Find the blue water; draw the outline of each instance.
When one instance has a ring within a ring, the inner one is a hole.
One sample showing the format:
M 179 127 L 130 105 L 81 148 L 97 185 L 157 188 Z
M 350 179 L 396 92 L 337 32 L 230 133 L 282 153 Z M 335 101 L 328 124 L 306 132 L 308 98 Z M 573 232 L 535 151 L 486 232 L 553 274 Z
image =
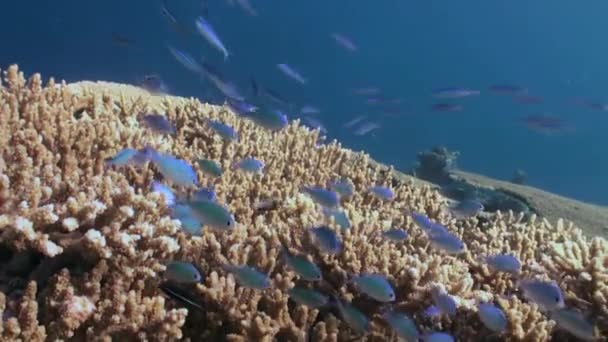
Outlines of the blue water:
M 608 52 L 606 38 L 608 3 L 604 1 L 523 0 L 415 1 L 411 0 L 347 1 L 251 1 L 260 15 L 253 17 L 221 0 L 209 0 L 209 19 L 233 55 L 227 62 L 199 36 L 180 34 L 171 29 L 160 10 L 160 1 L 74 1 L 24 1 L 6 1 L 2 6 L 0 67 L 17 62 L 27 75 L 36 72 L 70 81 L 87 79 L 135 83 L 145 74 L 159 73 L 174 94 L 205 99 L 214 94 L 209 85 L 177 63 L 165 48 L 169 44 L 215 64 L 247 94 L 250 76 L 298 105 L 310 104 L 322 109 L 321 119 L 329 131 L 329 136 L 356 150 L 365 150 L 375 158 L 405 171 L 414 165 L 416 153 L 439 144 L 462 152 L 458 164 L 463 169 L 507 180 L 517 168 L 525 170 L 530 185 L 589 202 L 608 204 L 608 159 L 605 152 L 608 112 L 594 112 L 569 104 L 571 97 L 584 97 L 601 102 L 608 101 Z M 481 96 L 457 101 L 465 106 L 462 112 L 444 113 L 431 111 L 433 88 L 459 86 L 482 90 Z M 384 117 L 361 97 L 351 95 L 354 87 L 378 86 L 386 98 L 404 98 L 399 117 Z M 558 116 L 575 128 L 574 132 L 546 136 L 529 130 L 518 122 L 522 116 L 543 113 Z M 545 100 L 541 105 L 522 105 L 485 91 L 490 84 L 504 82 L 521 85 Z M 183 25 L 193 27 L 194 20 L 202 11 L 201 0 L 168 0 L 170 8 Z M 348 120 L 364 113 L 383 126 L 372 136 L 356 136 L 341 126 Z M 284 61 L 294 66 L 310 81 L 302 86 L 285 77 L 275 67 Z M 336 45 L 329 35 L 332 31 L 347 34 L 360 47 L 358 52 L 350 53 Z M 112 31 L 134 40 L 133 46 L 124 47 L 112 42 Z

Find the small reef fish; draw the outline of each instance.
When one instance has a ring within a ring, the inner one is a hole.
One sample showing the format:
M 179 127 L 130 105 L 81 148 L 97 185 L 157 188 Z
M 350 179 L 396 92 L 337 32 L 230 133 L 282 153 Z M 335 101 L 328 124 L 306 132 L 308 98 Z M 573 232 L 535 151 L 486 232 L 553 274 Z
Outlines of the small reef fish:
M 263 273 L 252 267 L 245 265 L 235 266 L 237 265 L 223 265 L 226 272 L 232 273 L 239 284 L 244 287 L 255 289 L 264 289 L 269 288 L 271 284 L 270 280 L 267 275 Z
M 371 186 L 368 191 L 376 197 L 382 200 L 386 200 L 389 201 L 393 199 L 394 197 L 394 192 L 390 188 L 383 186 Z
M 431 222 L 429 226 L 427 228 L 425 232 L 429 237 L 436 236 L 450 234 L 446 227 L 441 224 Z
M 166 46 L 175 59 L 183 66 L 192 72 L 201 73 L 203 70 L 202 66 L 199 64 L 188 54 L 171 46 Z
M 226 102 L 231 109 L 236 113 L 238 114 L 245 113 L 249 113 L 256 112 L 259 108 L 256 106 L 248 103 L 244 101 L 240 101 L 228 98 Z
M 405 240 L 408 236 L 407 232 L 402 229 L 393 228 L 386 231 L 382 232 L 382 236 L 387 239 L 395 242 L 399 242 Z
M 457 311 L 457 304 L 453 296 L 452 296 L 447 293 L 443 293 L 436 289 L 434 289 L 431 294 L 434 304 L 440 312 L 449 316 L 454 316 Z
M 463 110 L 463 106 L 459 104 L 445 103 L 437 103 L 431 106 L 431 108 L 435 111 L 442 112 L 456 112 L 461 111 Z
M 361 136 L 365 135 L 371 132 L 380 128 L 381 127 L 378 123 L 372 122 L 364 122 L 354 131 L 354 135 Z
M 334 231 L 327 227 L 323 226 L 321 227 L 317 227 L 310 230 L 313 236 L 316 243 L 317 247 L 321 251 L 328 254 L 338 254 L 342 249 L 342 243 Z
M 207 176 L 215 178 L 220 177 L 222 176 L 223 172 L 223 170 L 219 164 L 220 163 L 218 163 L 212 160 L 202 158 L 197 160 L 197 163 L 202 172 Z
M 515 274 L 519 272 L 521 268 L 521 263 L 518 258 L 512 255 L 508 254 L 499 254 L 495 255 L 492 255 L 485 258 L 489 268 L 494 272 L 500 272 L 513 273 Z
M 287 64 L 285 63 L 281 63 L 283 64 L 277 64 L 277 68 L 283 73 L 290 78 L 294 80 L 303 85 L 307 84 L 307 80 L 297 71 Z
M 287 289 L 287 293 L 292 300 L 299 304 L 314 308 L 320 307 L 326 305 L 329 301 L 329 297 L 318 292 L 317 291 L 301 287 L 295 287 L 288 290 Z
M 331 181 L 328 184 L 328 188 L 338 193 L 341 199 L 342 198 L 350 198 L 354 193 L 354 188 L 352 183 L 346 178 L 342 178 L 337 180 Z
M 550 282 L 531 279 L 524 279 L 519 281 L 518 287 L 522 289 L 526 297 L 538 305 L 542 309 L 546 311 L 551 311 L 565 307 L 564 300 L 561 290 L 555 282 Z
M 192 199 L 196 201 L 216 201 L 217 197 L 216 193 L 215 192 L 212 188 L 207 188 L 203 187 L 195 191 L 192 195 Z
M 292 254 L 288 249 L 284 247 L 281 252 L 284 257 L 286 264 L 296 273 L 303 279 L 309 281 L 318 281 L 322 279 L 322 275 L 321 271 L 316 264 L 308 260 L 305 256 L 297 255 Z
M 257 12 L 251 4 L 252 3 L 248 0 L 236 0 L 237 4 L 247 13 L 252 16 L 257 16 Z
M 282 112 L 278 110 L 272 110 L 268 111 L 259 111 L 248 113 L 241 113 L 242 116 L 252 121 L 258 125 L 267 129 L 271 131 L 278 131 L 284 128 L 288 125 L 288 120 L 287 116 Z
M 327 130 L 321 121 L 315 118 L 308 116 L 304 116 L 302 119 L 305 124 L 314 130 L 318 130 L 322 134 L 327 134 Z
M 328 218 L 332 217 L 334 218 L 334 222 L 339 225 L 342 229 L 350 229 L 351 225 L 349 220 L 344 211 L 342 210 L 323 207 L 323 214 Z
M 463 253 L 465 250 L 465 244 L 461 239 L 454 235 L 450 233 L 443 233 L 445 234 L 431 235 L 429 233 L 429 239 L 433 247 L 440 250 L 449 255 L 457 255 Z
M 174 184 L 178 186 L 187 186 L 196 185 L 198 182 L 196 173 L 190 164 L 184 160 L 176 158 L 171 155 L 154 151 L 151 157 L 152 161 L 154 164 L 165 178 L 170 180 Z
M 492 304 L 488 303 L 480 303 L 478 307 L 478 311 L 479 317 L 482 322 L 486 327 L 494 332 L 498 333 L 504 331 L 507 325 L 507 319 L 502 310 L 498 308 Z
M 216 120 L 208 120 L 207 122 L 210 128 L 223 139 L 227 141 L 234 141 L 238 139 L 238 136 L 234 128 L 228 125 Z
M 152 191 L 160 193 L 163 197 L 165 201 L 165 203 L 168 207 L 172 206 L 175 202 L 175 195 L 171 189 L 163 184 L 157 181 L 153 181 L 151 187 Z
M 528 115 L 522 119 L 523 124 L 529 129 L 543 134 L 552 134 L 564 132 L 573 130 L 573 127 L 569 126 L 561 119 L 557 117 L 543 114 L 544 115 Z
M 188 298 L 189 296 L 184 290 L 176 286 L 172 286 L 170 282 L 166 282 L 159 285 L 159 287 L 164 294 L 171 298 L 175 299 L 191 306 L 200 309 L 198 310 L 203 310 L 202 306 L 194 301 L 193 299 Z
M 218 69 L 207 62 L 203 62 L 200 72 L 225 96 L 230 99 L 238 101 L 244 101 L 244 97 L 240 93 L 236 85 L 223 78 L 218 71 Z
M 168 87 L 164 82 L 159 75 L 155 75 L 145 75 L 141 81 L 140 84 L 141 87 L 152 94 L 164 94 L 169 91 Z
M 412 219 L 415 224 L 420 228 L 425 231 L 429 229 L 429 228 L 432 223 L 428 217 L 424 214 L 412 211 L 406 211 L 406 215 L 407 213 Z
M 198 31 L 201 35 L 203 37 L 215 48 L 223 54 L 225 60 L 228 59 L 230 54 L 219 37 L 216 33 L 211 24 L 206 20 L 200 16 L 195 20 L 195 25 Z
M 354 44 L 352 40 L 344 35 L 337 33 L 332 33 L 331 36 L 335 41 L 337 44 L 348 50 L 352 52 L 354 52 L 358 50 L 357 46 Z
M 480 91 L 471 89 L 461 88 L 442 88 L 434 91 L 433 95 L 438 98 L 449 98 L 451 99 L 467 97 L 471 96 L 480 95 Z
M 201 236 L 202 230 L 202 224 L 194 215 L 193 211 L 189 206 L 181 204 L 176 204 L 171 207 L 171 217 L 180 221 L 182 230 L 193 236 Z
M 567 308 L 562 308 L 551 312 L 550 316 L 557 324 L 561 328 L 567 331 L 581 340 L 589 341 L 596 340 L 595 328 L 592 323 L 585 319 L 581 313 Z
M 246 157 L 237 162 L 232 165 L 233 169 L 238 169 L 248 173 L 257 174 L 261 174 L 265 166 L 263 162 L 255 158 L 251 157 Z
M 323 207 L 330 208 L 334 209 L 338 207 L 340 203 L 340 199 L 338 194 L 334 191 L 325 189 L 318 186 L 304 186 L 301 188 L 301 192 L 309 196 L 312 200 L 318 204 Z
M 319 114 L 321 111 L 317 108 L 313 106 L 308 105 L 304 105 L 300 110 L 300 113 L 303 114 Z
M 222 231 L 233 229 L 236 223 L 233 216 L 226 207 L 213 201 L 202 201 L 187 201 L 177 204 L 184 204 L 190 207 L 193 217 L 207 227 Z
M 134 157 L 138 154 L 137 150 L 130 148 L 125 148 L 117 153 L 114 157 L 106 159 L 104 162 L 105 166 L 111 167 L 109 166 L 123 167 L 131 164 Z
M 363 120 L 366 119 L 366 116 L 356 116 L 356 117 L 349 121 L 344 124 L 343 127 L 348 128 L 350 128 L 356 125 Z
M 380 302 L 391 302 L 395 301 L 396 296 L 393 288 L 384 276 L 379 274 L 363 274 L 365 275 L 353 276 L 351 281 L 356 285 L 358 289 L 366 294 L 370 297 Z
M 202 280 L 202 276 L 196 267 L 190 263 L 184 262 L 172 262 L 168 264 L 167 263 L 164 275 L 165 279 L 178 283 L 182 283 L 187 284 L 198 283 Z
M 422 339 L 425 342 L 454 342 L 454 338 L 450 335 L 446 333 L 440 332 L 431 332 L 426 334 L 425 334 Z
M 484 206 L 480 201 L 475 199 L 465 200 L 461 201 L 457 204 L 449 208 L 449 210 L 455 217 L 460 218 L 466 218 L 478 215 L 480 213 L 484 210 Z
M 332 297 L 339 312 L 345 322 L 357 333 L 361 335 L 366 334 L 368 330 L 370 325 L 370 321 L 368 317 L 350 303 L 346 303 L 335 297 Z
M 153 131 L 162 134 L 173 134 L 177 131 L 175 127 L 165 116 L 157 114 L 150 114 L 142 116 L 142 122 L 149 128 Z
M 401 338 L 408 342 L 419 342 L 420 334 L 414 322 L 411 318 L 404 314 L 393 311 L 389 311 L 382 316 L 383 318 L 391 327 L 397 334 Z

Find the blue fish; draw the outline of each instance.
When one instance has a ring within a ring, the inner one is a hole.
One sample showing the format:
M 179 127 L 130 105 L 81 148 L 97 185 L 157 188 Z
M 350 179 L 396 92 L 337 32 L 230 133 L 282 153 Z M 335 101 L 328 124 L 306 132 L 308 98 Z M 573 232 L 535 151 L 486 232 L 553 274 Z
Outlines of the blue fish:
M 391 200 L 394 198 L 394 194 L 392 190 L 390 188 L 383 186 L 372 186 L 374 187 L 370 187 L 369 192 L 371 193 L 380 199 L 385 200 Z
M 464 200 L 449 208 L 451 214 L 458 218 L 466 218 L 478 215 L 480 213 L 484 210 L 483 204 L 478 200 Z
M 425 342 L 454 342 L 454 338 L 450 335 L 446 333 L 440 332 L 430 332 L 426 334 L 425 334 L 422 339 Z
M 190 164 L 189 164 L 184 160 L 176 158 L 168 154 L 160 153 L 153 153 L 152 160 L 155 165 L 164 177 L 168 179 L 178 186 L 185 186 L 196 185 L 198 182 L 196 173 Z
M 204 159 L 202 158 L 197 160 L 197 163 L 202 172 L 207 176 L 216 178 L 222 176 L 223 172 L 223 170 L 219 164 L 219 163 L 209 159 Z
M 189 201 L 185 201 L 177 204 L 183 204 L 190 207 L 192 217 L 200 222 L 205 226 L 217 230 L 222 231 L 231 230 L 236 224 L 234 217 L 226 207 L 216 202 L 207 200 L 193 200 Z
M 498 308 L 492 304 L 488 303 L 480 303 L 478 307 L 478 312 L 480 319 L 485 326 L 489 329 L 495 332 L 501 332 L 505 330 L 507 325 L 507 319 L 502 310 Z
M 198 283 L 202 280 L 202 276 L 196 267 L 190 263 L 182 262 L 172 262 L 166 265 L 166 269 L 164 274 L 165 278 L 171 281 L 178 283 Z
M 457 304 L 454 298 L 450 295 L 446 293 L 442 293 L 437 290 L 433 290 L 431 294 L 435 305 L 441 312 L 447 315 L 452 316 L 456 315 L 457 309 Z
M 199 64 L 188 54 L 170 46 L 167 46 L 170 52 L 176 60 L 186 68 L 191 71 L 197 73 L 202 73 L 203 69 L 200 64 Z
M 182 230 L 193 236 L 201 236 L 202 230 L 202 223 L 194 216 L 194 212 L 189 206 L 182 204 L 176 204 L 171 207 L 171 217 L 180 221 Z
M 370 325 L 370 321 L 365 314 L 349 303 L 344 302 L 334 297 L 333 298 L 336 306 L 343 320 L 357 333 L 361 335 L 366 334 L 368 330 Z
M 265 165 L 264 164 L 263 162 L 255 158 L 251 157 L 246 157 L 248 158 L 244 158 L 237 162 L 233 164 L 233 168 L 235 169 L 239 169 L 248 173 L 261 174 Z
M 393 328 L 399 337 L 403 339 L 408 342 L 418 342 L 420 335 L 413 320 L 404 314 L 398 313 L 394 311 L 389 311 L 382 316 L 385 321 Z
M 271 284 L 270 280 L 267 275 L 250 266 L 244 265 L 237 266 L 233 265 L 225 265 L 224 268 L 227 272 L 232 273 L 239 284 L 244 287 L 256 289 L 264 289 L 269 288 Z
M 281 252 L 285 259 L 286 264 L 296 273 L 305 280 L 310 281 L 318 281 L 322 279 L 322 275 L 321 271 L 316 264 L 308 260 L 305 256 L 295 255 L 291 253 L 288 249 L 284 247 Z
M 584 318 L 580 312 L 570 309 L 562 308 L 551 312 L 550 316 L 557 324 L 561 328 L 567 331 L 581 340 L 590 341 L 598 340 L 597 338 L 594 325 Z
M 464 88 L 457 88 L 443 88 L 435 90 L 433 93 L 434 96 L 440 98 L 452 98 L 450 99 L 472 96 L 481 94 L 479 90 L 468 89 Z
M 216 120 L 208 120 L 209 127 L 217 134 L 225 140 L 228 141 L 234 141 L 238 139 L 238 136 L 234 128 L 229 125 L 228 125 Z
M 524 279 L 519 281 L 518 285 L 523 291 L 526 297 L 538 305 L 542 310 L 551 311 L 565 307 L 564 306 L 564 298 L 560 288 L 554 282 L 550 282 L 531 279 Z
M 232 99 L 227 99 L 226 102 L 231 109 L 236 113 L 241 115 L 249 113 L 255 112 L 259 109 L 258 107 L 248 103 L 244 101 L 239 101 Z
M 201 73 L 224 95 L 228 98 L 239 101 L 243 101 L 244 97 L 240 93 L 238 89 L 235 84 L 230 82 L 222 77 L 217 71 L 217 69 L 212 66 L 208 63 L 203 63 L 201 67 Z
M 277 110 L 265 111 L 259 111 L 247 113 L 239 113 L 244 117 L 254 122 L 254 123 L 271 131 L 278 131 L 284 129 L 288 124 L 288 119 L 286 115 L 282 112 Z
M 324 126 L 321 121 L 312 117 L 308 116 L 304 116 L 302 119 L 304 123 L 312 129 L 314 130 L 318 130 L 322 134 L 327 134 L 327 130 Z
M 372 298 L 378 301 L 383 302 L 391 302 L 395 301 L 396 295 L 392 286 L 383 275 L 377 274 L 363 274 L 365 275 L 353 276 L 351 281 L 363 292 Z
M 341 198 L 347 198 L 351 197 L 354 193 L 354 189 L 352 184 L 349 180 L 345 178 L 342 178 L 337 180 L 331 181 L 328 184 L 328 188 L 338 193 L 339 194 Z
M 336 209 L 339 206 L 340 200 L 339 196 L 336 192 L 322 188 L 318 186 L 303 186 L 301 191 L 311 197 L 313 201 L 322 206 L 323 207 Z
M 291 78 L 304 86 L 307 82 L 307 80 L 297 71 L 287 64 L 285 63 L 281 63 L 283 64 L 277 64 L 278 69 L 287 76 Z
M 292 300 L 299 304 L 308 306 L 314 308 L 320 307 L 326 305 L 329 301 L 329 297 L 318 292 L 310 289 L 299 287 L 295 287 L 288 290 L 287 289 L 287 293 Z
M 326 208 L 327 207 L 323 207 L 323 212 L 325 216 L 329 218 L 332 217 L 334 218 L 334 222 L 339 225 L 342 229 L 350 229 L 351 225 L 349 220 L 346 214 L 343 210 Z
M 321 111 L 316 107 L 308 105 L 304 105 L 300 110 L 300 113 L 303 114 L 319 114 Z
M 142 119 L 143 123 L 149 128 L 154 131 L 161 134 L 173 134 L 177 131 L 175 127 L 165 116 L 157 114 L 149 114 L 143 116 Z
M 130 164 L 133 158 L 138 154 L 137 150 L 130 148 L 125 148 L 117 153 L 114 157 L 105 160 L 104 162 L 106 166 L 113 166 L 122 167 Z
M 151 187 L 153 192 L 156 192 L 161 193 L 165 201 L 165 203 L 168 207 L 172 206 L 175 202 L 175 196 L 173 192 L 170 188 L 159 182 L 155 181 L 153 181 Z
M 434 235 L 428 236 L 432 246 L 450 255 L 455 255 L 463 253 L 465 250 L 465 244 L 461 239 L 454 235 L 450 233 L 444 233 L 446 234 Z
M 398 229 L 394 228 L 386 231 L 382 232 L 382 236 L 385 238 L 395 242 L 399 242 L 405 240 L 408 236 L 407 232 L 402 229 Z
M 204 188 L 204 187 L 197 190 L 193 193 L 192 198 L 195 201 L 216 201 L 217 197 L 216 193 L 215 192 L 212 188 Z
M 521 268 L 521 264 L 517 257 L 509 254 L 499 254 L 486 257 L 486 261 L 490 269 L 496 272 L 518 273 Z
M 420 228 L 425 231 L 427 231 L 432 223 L 428 217 L 424 214 L 419 213 L 415 212 L 411 211 L 413 212 L 408 212 L 411 217 L 414 223 Z
M 312 228 L 311 231 L 317 246 L 322 252 L 329 254 L 335 254 L 339 253 L 342 249 L 342 243 L 334 231 L 327 227 L 323 226 L 322 227 Z
M 212 46 L 218 50 L 224 55 L 224 59 L 227 60 L 230 54 L 217 34 L 210 23 L 202 17 L 199 16 L 195 21 L 195 25 L 198 31 Z

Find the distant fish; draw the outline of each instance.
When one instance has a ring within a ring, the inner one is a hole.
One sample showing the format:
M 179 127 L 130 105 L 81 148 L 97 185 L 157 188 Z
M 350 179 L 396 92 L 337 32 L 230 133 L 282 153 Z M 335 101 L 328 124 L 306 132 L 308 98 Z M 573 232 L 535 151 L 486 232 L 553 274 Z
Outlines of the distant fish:
M 589 99 L 579 98 L 575 98 L 574 100 L 573 98 L 573 103 L 578 106 L 589 110 L 598 111 L 608 111 L 608 104 L 590 100 Z
M 246 157 L 233 164 L 232 166 L 234 169 L 238 169 L 244 171 L 248 173 L 257 174 L 261 174 L 265 165 L 262 161 L 252 157 Z
M 329 218 L 333 217 L 335 223 L 339 225 L 342 229 L 350 229 L 351 225 L 349 220 L 346 214 L 343 210 L 326 208 L 327 207 L 323 207 L 323 212 L 325 216 Z
M 488 303 L 480 303 L 478 307 L 478 312 L 480 319 L 485 326 L 492 331 L 497 333 L 501 332 L 505 330 L 508 322 L 506 317 L 502 310 L 498 308 L 492 304 Z
M 211 129 L 223 139 L 226 141 L 235 141 L 238 139 L 238 135 L 232 126 L 228 125 L 216 120 L 208 120 L 207 123 Z
M 473 96 L 480 95 L 480 91 L 471 89 L 463 88 L 442 88 L 434 91 L 433 96 L 440 98 L 448 98 L 453 99 Z
M 196 185 L 198 182 L 196 173 L 192 167 L 187 161 L 173 157 L 172 155 L 157 152 L 152 155 L 152 161 L 163 176 L 178 186 L 185 186 Z
M 206 62 L 201 65 L 201 73 L 225 96 L 230 99 L 238 101 L 244 101 L 244 97 L 240 93 L 236 85 L 229 81 L 223 78 L 219 73 L 217 68 Z
M 256 10 L 254 9 L 249 0 L 236 0 L 236 1 L 243 10 L 247 13 L 252 16 L 256 16 L 258 15 Z
M 267 110 L 265 111 L 260 111 L 249 113 L 241 113 L 242 116 L 252 121 L 258 125 L 267 129 L 271 131 L 278 131 L 284 129 L 288 124 L 288 119 L 286 114 L 279 110 Z
M 285 75 L 303 85 L 307 84 L 307 80 L 297 71 L 287 64 L 285 63 L 281 63 L 283 64 L 277 64 L 278 69 Z
M 323 207 L 332 208 L 338 208 L 340 201 L 339 195 L 335 192 L 331 190 L 328 190 L 318 186 L 304 186 L 301 188 L 301 192 L 302 192 L 309 196 L 312 200 L 318 204 Z
M 241 113 L 247 113 L 256 112 L 258 109 L 258 107 L 254 105 L 248 103 L 244 101 L 238 101 L 233 99 L 229 99 L 226 101 L 229 107 L 235 112 L 240 114 Z
M 518 285 L 520 289 L 522 289 L 527 298 L 535 303 L 542 309 L 548 311 L 552 311 L 564 307 L 564 298 L 560 289 L 555 282 L 550 282 L 531 279 L 524 279 L 519 281 Z
M 198 163 L 199 167 L 204 174 L 211 177 L 218 177 L 222 176 L 223 172 L 223 170 L 219 164 L 219 163 L 209 159 L 202 159 L 202 158 L 197 160 L 197 165 Z
M 362 136 L 380 128 L 381 127 L 378 123 L 374 122 L 365 122 L 359 126 L 354 132 L 354 134 L 358 136 Z
M 454 342 L 454 338 L 450 335 L 446 333 L 433 331 L 423 335 L 422 340 L 424 342 Z
M 193 72 L 197 73 L 201 73 L 203 70 L 200 64 L 197 63 L 191 56 L 184 52 L 172 47 L 173 46 L 166 46 L 175 59 L 187 69 Z
M 399 242 L 404 240 L 406 239 L 408 235 L 406 231 L 402 229 L 393 228 L 386 231 L 382 232 L 382 236 L 387 239 L 395 242 Z
M 461 239 L 454 235 L 450 233 L 443 234 L 433 235 L 428 236 L 432 246 L 442 251 L 447 254 L 452 255 L 462 254 L 465 250 L 465 244 Z
M 327 227 L 322 226 L 322 227 L 313 228 L 310 231 L 318 248 L 323 252 L 329 254 L 338 254 L 342 249 L 342 243 L 334 231 Z
M 567 331 L 581 340 L 590 341 L 596 340 L 595 328 L 592 323 L 585 319 L 581 313 L 570 309 L 562 308 L 551 312 L 550 316 L 557 324 L 561 328 Z
M 323 124 L 322 122 L 315 118 L 309 116 L 305 116 L 302 118 L 305 124 L 314 130 L 318 130 L 322 134 L 327 134 L 327 130 Z
M 198 31 L 212 46 L 218 50 L 224 55 L 224 59 L 227 60 L 230 54 L 219 37 L 216 33 L 211 24 L 206 20 L 200 16 L 195 20 L 195 25 Z
M 479 213 L 483 212 L 484 208 L 483 204 L 479 200 L 473 199 L 465 200 L 461 201 L 455 205 L 450 207 L 449 210 L 455 217 L 460 218 L 466 218 L 478 215 Z
M 361 291 L 370 297 L 380 302 L 386 303 L 395 301 L 396 296 L 393 288 L 387 280 L 385 276 L 378 274 L 365 274 L 357 276 L 353 276 L 351 280 L 357 287 Z
M 420 335 L 413 320 L 405 314 L 394 311 L 390 311 L 385 313 L 382 317 L 391 327 L 395 331 L 399 337 L 403 339 L 407 342 L 418 342 L 420 338 Z
M 300 109 L 300 113 L 303 114 L 318 114 L 321 112 L 319 108 L 309 105 L 305 105 Z
M 339 178 L 341 179 L 333 180 L 328 182 L 328 188 L 338 193 L 341 199 L 350 198 L 354 193 L 353 183 L 346 178 Z
M 488 89 L 490 92 L 501 95 L 518 95 L 527 93 L 527 89 L 516 85 L 508 84 L 504 83 L 502 84 L 497 84 L 491 85 Z
M 454 112 L 461 111 L 463 110 L 463 106 L 459 104 L 445 103 L 437 103 L 432 106 L 432 109 L 436 111 L 443 112 Z
M 354 126 L 366 118 L 365 116 L 357 116 L 351 120 L 347 122 L 343 125 L 346 128 L 350 128 Z
M 179 283 L 198 283 L 202 280 L 202 276 L 196 267 L 190 263 L 184 262 L 172 262 L 166 265 L 166 269 L 164 275 L 165 278 L 174 282 Z
M 114 44 L 124 47 L 130 47 L 134 45 L 135 45 L 135 41 L 121 34 L 116 32 L 112 32 L 111 37 Z
M 489 268 L 495 272 L 506 272 L 515 274 L 519 272 L 521 268 L 521 263 L 518 258 L 512 255 L 508 254 L 495 254 L 497 255 L 492 255 L 485 258 Z
M 225 265 L 224 268 L 227 272 L 232 273 L 237 281 L 241 286 L 254 289 L 258 289 L 262 290 L 270 287 L 271 282 L 267 275 L 250 266 L 244 265 L 237 266 L 233 265 Z
M 529 115 L 522 119 L 523 124 L 528 128 L 534 131 L 544 134 L 551 134 L 564 132 L 572 130 L 572 127 L 568 126 L 563 120 L 557 117 L 549 115 Z
M 159 75 L 150 74 L 152 75 L 145 75 L 141 81 L 140 84 L 141 87 L 152 94 L 166 94 L 169 90 L 167 86 L 163 81 Z
M 163 195 L 164 200 L 167 207 L 171 207 L 175 202 L 175 196 L 173 192 L 170 188 L 159 182 L 155 181 L 153 181 L 151 187 L 153 192 L 157 192 Z
M 110 166 L 123 167 L 131 164 L 133 159 L 139 152 L 135 149 L 129 148 L 125 148 L 117 153 L 116 155 L 111 158 L 106 159 L 104 162 L 105 165 L 109 167 Z
M 175 126 L 168 120 L 165 116 L 157 114 L 147 114 L 142 117 L 142 121 L 144 125 L 145 125 L 152 130 L 160 134 L 175 134 L 176 130 Z
M 322 280 L 322 275 L 321 271 L 317 265 L 310 261 L 305 256 L 292 254 L 288 249 L 284 247 L 281 251 L 281 253 L 284 257 L 286 264 L 297 274 L 303 279 L 309 281 L 317 281 Z
M 373 186 L 368 189 L 368 190 L 371 194 L 378 198 L 382 200 L 390 201 L 394 198 L 394 194 L 393 190 L 385 186 Z
M 443 293 L 438 290 L 433 290 L 431 294 L 432 294 L 433 301 L 435 305 L 441 312 L 441 313 L 445 314 L 449 316 L 454 316 L 457 311 L 457 304 L 453 296 L 452 296 L 447 293 Z
M 301 287 L 295 287 L 288 290 L 287 289 L 287 293 L 292 300 L 299 304 L 308 306 L 312 308 L 317 308 L 328 304 L 329 300 L 329 297 L 318 292 L 317 291 Z
M 352 52 L 354 52 L 358 50 L 357 46 L 353 43 L 351 39 L 341 34 L 337 33 L 332 33 L 331 36 L 335 41 L 337 44 L 348 50 Z
M 369 329 L 370 325 L 370 321 L 368 317 L 363 313 L 351 304 L 344 302 L 339 299 L 334 297 L 334 301 L 337 308 L 342 318 L 348 325 L 352 330 L 358 334 L 362 335 L 366 334 Z

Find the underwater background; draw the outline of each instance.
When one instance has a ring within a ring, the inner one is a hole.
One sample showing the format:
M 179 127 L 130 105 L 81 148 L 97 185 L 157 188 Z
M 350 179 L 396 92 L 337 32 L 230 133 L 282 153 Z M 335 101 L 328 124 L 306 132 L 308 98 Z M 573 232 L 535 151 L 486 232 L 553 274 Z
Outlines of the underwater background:
M 223 102 L 211 85 L 179 64 L 166 47 L 172 46 L 215 65 L 248 96 L 251 78 L 279 93 L 292 104 L 283 108 L 291 119 L 299 117 L 298 109 L 307 104 L 321 110 L 315 117 L 328 129 L 328 139 L 338 139 L 347 147 L 368 152 L 375 159 L 407 172 L 414 166 L 417 153 L 440 144 L 461 152 L 457 167 L 501 179 L 509 179 L 517 168 L 526 171 L 528 185 L 589 202 L 608 205 L 608 161 L 605 150 L 608 121 L 607 90 L 608 76 L 605 30 L 608 5 L 605 1 L 463 1 L 250 1 L 258 15 L 252 16 L 236 4 L 218 0 L 168 0 L 164 2 L 184 30 L 175 30 L 161 12 L 163 1 L 13 1 L 3 3 L 3 17 L 0 23 L 0 65 L 3 69 L 15 62 L 27 73 L 39 72 L 72 82 L 86 79 L 138 84 L 146 74 L 159 74 L 171 94 L 197 97 L 204 101 Z M 463 110 L 445 111 L 432 109 L 439 101 L 432 93 L 446 86 L 480 90 L 480 95 L 454 100 Z M 232 55 L 226 60 L 194 30 L 194 19 L 204 13 Z M 511 97 L 488 92 L 488 86 L 509 83 L 524 88 L 538 100 L 520 104 Z M 344 124 L 361 115 L 381 127 L 360 136 Z M 534 130 L 526 116 L 549 115 L 558 119 L 560 124 L 551 126 L 550 132 Z M 304 86 L 284 76 L 277 68 L 277 63 L 289 63 L 309 81 Z M 346 50 L 330 37 L 335 31 L 350 37 L 357 47 L 357 51 Z M 378 88 L 381 93 L 372 99 L 352 93 L 358 88 Z

